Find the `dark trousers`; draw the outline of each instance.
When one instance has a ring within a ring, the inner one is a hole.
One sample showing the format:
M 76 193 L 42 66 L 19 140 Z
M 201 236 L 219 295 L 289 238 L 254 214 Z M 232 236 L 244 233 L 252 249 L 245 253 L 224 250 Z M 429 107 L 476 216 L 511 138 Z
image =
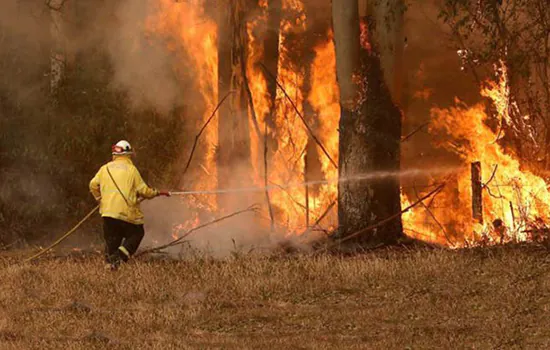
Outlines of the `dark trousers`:
M 103 219 L 103 228 L 106 247 L 105 253 L 107 262 L 112 263 L 118 263 L 121 261 L 127 261 L 129 257 L 136 252 L 144 236 L 144 229 L 143 225 L 137 225 L 113 218 L 105 217 Z

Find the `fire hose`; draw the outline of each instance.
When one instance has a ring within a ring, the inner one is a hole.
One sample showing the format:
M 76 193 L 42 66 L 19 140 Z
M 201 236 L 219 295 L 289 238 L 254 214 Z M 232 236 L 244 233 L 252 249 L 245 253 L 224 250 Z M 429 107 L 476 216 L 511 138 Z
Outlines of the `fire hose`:
M 29 262 L 41 256 L 59 244 L 71 235 L 85 222 L 99 209 L 99 205 L 98 205 L 90 211 L 84 218 L 71 229 L 68 231 L 61 237 L 52 244 L 49 246 L 43 249 L 36 254 L 24 260 L 23 263 Z

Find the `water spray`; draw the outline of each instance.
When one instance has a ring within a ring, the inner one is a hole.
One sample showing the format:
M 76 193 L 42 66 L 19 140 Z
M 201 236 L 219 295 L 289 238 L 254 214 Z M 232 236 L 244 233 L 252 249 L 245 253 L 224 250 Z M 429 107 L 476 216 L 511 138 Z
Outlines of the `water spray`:
M 438 167 L 425 169 L 415 168 L 398 171 L 377 171 L 364 173 L 342 178 L 331 178 L 331 179 L 292 183 L 284 185 L 271 185 L 260 187 L 247 187 L 223 189 L 205 190 L 190 191 L 170 192 L 170 195 L 175 196 L 200 195 L 229 194 L 227 193 L 242 193 L 261 192 L 310 186 L 331 184 L 380 179 L 395 177 L 400 179 L 422 175 L 431 175 L 449 173 L 454 172 L 461 168 L 455 167 Z

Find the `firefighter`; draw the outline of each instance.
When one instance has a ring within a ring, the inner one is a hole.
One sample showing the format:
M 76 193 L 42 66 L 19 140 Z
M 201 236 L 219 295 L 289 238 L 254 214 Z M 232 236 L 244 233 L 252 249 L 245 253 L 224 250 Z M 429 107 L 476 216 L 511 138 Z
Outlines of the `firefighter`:
M 105 243 L 105 253 L 108 266 L 111 270 L 117 270 L 121 262 L 126 262 L 137 250 L 144 236 L 144 217 L 140 207 L 140 202 L 145 199 L 151 199 L 158 196 L 170 196 L 169 192 L 159 191 L 148 186 L 144 181 L 131 159 L 133 152 L 131 145 L 127 141 L 123 140 L 112 146 L 112 161 L 102 166 L 89 184 L 90 191 L 94 197 L 100 204 L 100 213 L 103 219 L 103 228 Z

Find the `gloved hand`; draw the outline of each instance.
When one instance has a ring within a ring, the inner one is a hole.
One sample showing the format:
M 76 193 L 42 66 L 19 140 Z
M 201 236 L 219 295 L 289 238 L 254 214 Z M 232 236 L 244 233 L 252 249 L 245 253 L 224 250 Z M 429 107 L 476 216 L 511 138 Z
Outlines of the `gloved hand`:
M 170 192 L 166 191 L 160 191 L 159 194 L 159 196 L 163 196 L 170 197 Z

